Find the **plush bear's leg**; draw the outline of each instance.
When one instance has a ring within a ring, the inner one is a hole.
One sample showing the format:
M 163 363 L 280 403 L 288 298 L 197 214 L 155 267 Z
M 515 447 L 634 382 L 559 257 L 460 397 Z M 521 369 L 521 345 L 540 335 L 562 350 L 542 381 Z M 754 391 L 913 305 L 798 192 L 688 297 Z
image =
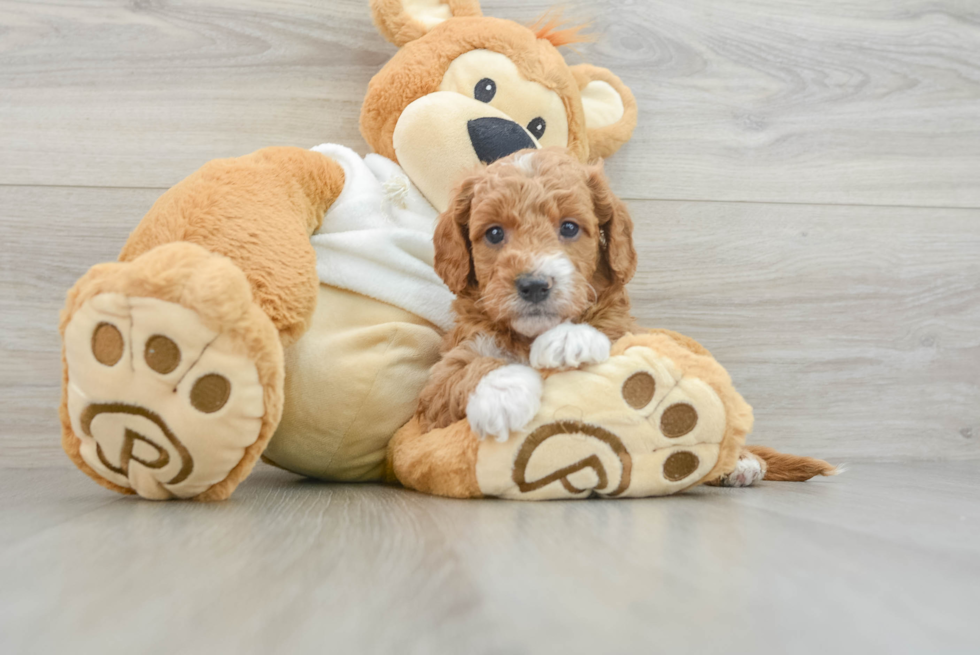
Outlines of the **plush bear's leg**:
M 154 205 L 132 234 L 120 255 L 120 261 L 129 261 L 161 244 L 183 241 L 197 244 L 214 253 L 226 256 L 239 267 L 250 283 L 254 300 L 274 323 L 285 346 L 295 342 L 305 331 L 315 308 L 319 283 L 316 271 L 316 257 L 308 238 L 320 225 L 327 210 L 343 189 L 344 173 L 340 165 L 322 154 L 297 148 L 265 148 L 244 157 L 212 161 L 168 191 Z
M 61 323 L 65 370 L 61 412 L 64 449 L 80 468 L 106 487 L 151 498 L 224 499 L 248 474 L 273 433 L 281 415 L 283 399 L 283 346 L 300 338 L 315 307 L 318 282 L 309 237 L 343 186 L 343 169 L 323 155 L 297 149 L 267 149 L 242 158 L 213 161 L 163 195 L 132 234 L 117 263 L 94 266 L 69 293 Z
M 479 443 L 466 420 L 422 434 L 418 418 L 413 418 L 394 435 L 388 446 L 388 482 L 399 483 L 414 490 L 435 495 L 459 498 L 477 498 L 483 496 L 476 475 L 477 458 Z
M 231 261 L 194 244 L 181 242 L 159 246 L 130 262 L 94 266 L 71 290 L 62 323 L 64 346 L 65 381 L 61 411 L 64 449 L 80 468 L 105 486 L 126 493 L 136 492 L 147 498 L 196 497 L 216 500 L 226 497 L 249 471 L 277 425 L 282 406 L 283 350 L 275 326 L 252 300 L 247 278 Z
M 443 429 L 422 434 L 415 419 L 398 432 L 389 449 L 392 476 L 404 485 L 425 492 L 458 497 L 496 496 L 524 500 L 583 498 L 595 495 L 612 498 L 668 495 L 714 479 L 733 469 L 752 422 L 752 411 L 733 386 L 727 372 L 697 342 L 676 333 L 657 331 L 627 336 L 614 343 L 609 361 L 551 375 L 545 379 L 539 412 L 530 424 L 503 443 L 490 440 L 477 441 L 465 419 Z

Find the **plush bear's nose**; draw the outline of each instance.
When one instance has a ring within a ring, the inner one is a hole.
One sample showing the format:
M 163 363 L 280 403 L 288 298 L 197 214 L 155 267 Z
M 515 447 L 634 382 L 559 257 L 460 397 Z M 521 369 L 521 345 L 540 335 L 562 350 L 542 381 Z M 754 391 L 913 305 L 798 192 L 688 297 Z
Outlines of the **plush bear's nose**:
M 515 284 L 519 294 L 523 300 L 532 303 L 538 303 L 544 301 L 548 296 L 550 292 L 550 286 L 548 282 L 545 278 L 522 275 L 516 279 Z
M 532 139 L 520 125 L 513 121 L 497 117 L 484 117 L 469 120 L 467 125 L 471 143 L 480 161 L 485 164 L 489 164 L 497 160 L 520 150 L 537 147 Z

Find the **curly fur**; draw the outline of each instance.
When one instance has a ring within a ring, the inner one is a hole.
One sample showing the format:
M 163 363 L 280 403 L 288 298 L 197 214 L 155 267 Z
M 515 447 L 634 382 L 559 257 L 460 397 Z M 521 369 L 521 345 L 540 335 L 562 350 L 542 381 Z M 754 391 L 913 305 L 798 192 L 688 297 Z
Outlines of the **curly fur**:
M 636 328 L 625 286 L 636 270 L 636 255 L 632 240 L 632 221 L 624 204 L 612 193 L 600 165 L 584 166 L 562 148 L 521 152 L 498 161 L 460 183 L 450 206 L 440 217 L 435 237 L 435 270 L 458 296 L 454 304 L 458 324 L 443 340 L 444 358 L 433 368 L 430 380 L 421 396 L 418 414 L 424 431 L 448 425 L 464 416 L 466 401 L 486 374 L 511 362 L 527 362 L 533 339 L 545 330 L 565 321 L 592 325 L 613 341 Z M 567 270 L 558 275 L 552 293 L 555 298 L 537 333 L 526 333 L 528 307 L 522 305 L 515 288 L 517 276 L 550 266 L 558 259 L 568 262 Z M 565 240 L 558 235 L 561 223 L 571 218 L 581 227 L 577 238 Z M 493 226 L 502 226 L 507 236 L 503 244 L 491 245 L 482 236 Z M 488 353 L 487 342 L 497 350 Z

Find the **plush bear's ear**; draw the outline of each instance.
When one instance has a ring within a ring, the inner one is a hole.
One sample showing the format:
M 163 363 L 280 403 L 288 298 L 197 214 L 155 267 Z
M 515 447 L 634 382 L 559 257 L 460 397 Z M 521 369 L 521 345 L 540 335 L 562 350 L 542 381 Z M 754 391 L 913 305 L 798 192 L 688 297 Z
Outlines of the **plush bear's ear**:
M 579 85 L 585 117 L 591 158 L 604 158 L 614 153 L 631 138 L 637 119 L 637 107 L 635 99 L 631 91 L 620 79 L 607 69 L 585 64 L 570 67 Z
M 471 16 L 482 16 L 479 0 L 371 0 L 372 15 L 379 32 L 390 42 L 400 47 L 423 36 L 435 26 L 452 17 Z

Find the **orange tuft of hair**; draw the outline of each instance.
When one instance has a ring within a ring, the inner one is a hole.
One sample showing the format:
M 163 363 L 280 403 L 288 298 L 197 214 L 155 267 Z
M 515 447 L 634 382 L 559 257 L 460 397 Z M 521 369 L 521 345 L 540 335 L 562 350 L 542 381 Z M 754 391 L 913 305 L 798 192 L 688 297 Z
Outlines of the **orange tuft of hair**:
M 592 26 L 591 22 L 574 25 L 563 19 L 563 13 L 561 9 L 553 9 L 546 12 L 527 27 L 534 32 L 537 38 L 549 41 L 553 46 L 557 47 L 581 43 L 594 42 L 594 36 L 582 32 Z
M 767 470 L 764 477 L 765 480 L 779 481 L 805 481 L 817 475 L 826 476 L 833 476 L 843 472 L 843 468 L 834 466 L 822 460 L 812 458 L 781 453 L 769 447 L 749 445 L 745 447 L 748 451 L 765 461 L 767 465 Z

